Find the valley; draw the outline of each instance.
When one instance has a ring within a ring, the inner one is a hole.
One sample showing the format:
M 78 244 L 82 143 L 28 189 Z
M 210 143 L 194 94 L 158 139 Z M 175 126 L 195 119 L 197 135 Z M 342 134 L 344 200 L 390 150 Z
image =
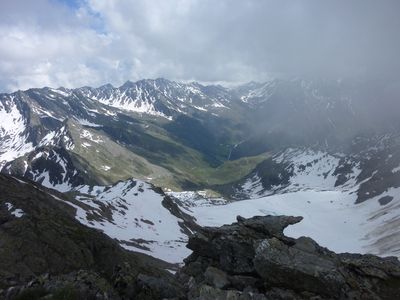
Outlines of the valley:
M 86 87 L 72 90 L 45 88 L 0 95 L 1 114 L 6 121 L 1 124 L 1 168 L 3 173 L 34 181 L 65 194 L 76 211 L 76 219 L 87 226 L 99 229 L 116 240 L 126 249 L 142 252 L 177 265 L 191 252 L 185 247 L 188 238 L 199 226 L 219 226 L 233 221 L 238 214 L 248 217 L 256 215 L 297 215 L 305 218 L 302 222 L 289 228 L 285 233 L 292 237 L 310 236 L 323 246 L 338 252 L 371 253 L 386 256 L 400 254 L 398 222 L 400 163 L 400 139 L 392 129 L 378 126 L 372 131 L 358 130 L 360 124 L 371 112 L 358 107 L 357 87 L 345 83 L 296 80 L 276 80 L 262 84 L 253 83 L 229 89 L 221 86 L 204 86 L 198 83 L 182 84 L 162 79 L 127 82 L 118 89 L 108 84 L 97 89 Z M 352 132 L 336 124 L 351 124 Z M 313 129 L 324 129 L 323 138 Z M 267 131 L 254 128 L 255 124 Z M 338 232 L 343 233 L 338 243 Z M 294 125 L 294 120 L 304 128 Z

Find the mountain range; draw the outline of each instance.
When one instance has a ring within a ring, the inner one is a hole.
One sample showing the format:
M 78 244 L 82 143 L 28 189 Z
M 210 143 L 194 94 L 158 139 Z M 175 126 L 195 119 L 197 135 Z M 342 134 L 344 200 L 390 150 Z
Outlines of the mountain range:
M 75 209 L 75 219 L 87 226 L 99 229 L 119 242 L 124 248 L 148 254 L 171 263 L 180 263 L 190 252 L 185 246 L 189 236 L 201 226 L 217 226 L 234 221 L 237 214 L 249 217 L 260 214 L 287 214 L 304 216 L 304 220 L 285 233 L 295 237 L 307 234 L 322 245 L 339 252 L 373 253 L 383 256 L 400 254 L 399 208 L 400 166 L 400 125 L 396 115 L 397 103 L 389 89 L 381 83 L 344 80 L 275 79 L 264 83 L 252 82 L 228 88 L 218 85 L 203 85 L 199 83 L 181 83 L 161 79 L 129 81 L 117 88 L 109 84 L 97 88 L 85 87 L 75 89 L 59 88 L 37 88 L 0 95 L 0 168 L 2 173 L 24 180 L 30 180 L 65 195 L 64 201 Z M 343 233 L 343 242 L 338 243 L 337 232 Z

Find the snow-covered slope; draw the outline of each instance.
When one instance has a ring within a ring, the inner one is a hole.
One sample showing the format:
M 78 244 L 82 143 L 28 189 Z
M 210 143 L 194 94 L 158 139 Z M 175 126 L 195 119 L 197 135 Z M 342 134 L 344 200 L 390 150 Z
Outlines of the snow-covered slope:
M 110 85 L 106 85 L 96 89 L 86 87 L 78 89 L 75 92 L 88 98 L 109 106 L 125 110 L 149 115 L 158 116 L 170 119 L 180 113 L 186 114 L 195 111 L 212 111 L 216 112 L 219 109 L 226 108 L 229 104 L 230 96 L 227 90 L 222 87 L 215 86 L 211 87 L 203 86 L 197 83 L 179 83 L 162 79 L 154 80 L 142 80 L 135 82 L 128 81 L 120 87 L 116 88 Z
M 235 188 L 235 193 L 243 198 L 255 198 L 276 193 L 292 192 L 306 190 L 314 190 L 321 191 L 328 190 L 343 189 L 344 186 L 336 187 L 339 175 L 336 171 L 343 163 L 344 155 L 340 153 L 332 154 L 320 150 L 316 150 L 309 148 L 289 148 L 284 151 L 279 152 L 271 157 L 268 161 L 261 164 L 243 181 Z M 353 187 L 355 184 L 355 179 L 361 171 L 355 166 L 342 185 Z
M 290 148 L 275 154 L 270 158 L 256 167 L 254 171 L 234 186 L 234 193 L 240 198 L 255 198 L 276 193 L 292 192 L 308 190 L 325 191 L 335 190 L 340 191 L 347 191 L 354 188 L 358 196 L 356 201 L 361 202 L 380 194 L 392 187 L 396 188 L 400 186 L 399 177 L 400 171 L 397 167 L 400 163 L 400 147 L 396 136 L 378 138 L 374 141 L 369 141 L 361 150 L 353 149 L 346 152 L 328 152 L 320 149 L 306 148 Z
M 23 153 L 19 157 L 4 164 L 2 172 L 7 174 L 20 176 L 38 182 L 46 187 L 55 189 L 61 192 L 65 192 L 70 190 L 74 187 L 84 183 L 84 180 L 77 169 L 72 159 L 70 150 L 76 148 L 66 123 L 58 129 L 53 131 L 49 131 L 39 142 L 36 146 L 31 148 L 29 152 Z
M 77 219 L 84 224 L 101 230 L 111 237 L 117 239 L 124 248 L 145 253 L 172 263 L 179 263 L 191 252 L 185 247 L 187 240 L 187 236 L 190 231 L 183 219 L 174 215 L 162 191 L 145 182 L 137 180 L 129 180 L 120 182 L 112 186 L 81 186 L 74 190 L 76 194 L 74 204 L 77 209 Z
M 0 94 L 0 169 L 7 163 L 34 151 L 39 147 L 61 145 L 67 150 L 71 150 L 73 146 L 72 141 L 65 133 L 65 128 L 64 124 L 68 118 L 84 119 L 91 117 L 84 101 L 77 105 L 77 100 L 70 95 L 65 93 L 58 93 L 55 89 L 44 88 L 42 89 L 33 89 L 26 91 L 20 91 L 10 94 Z M 70 140 L 60 141 L 63 139 L 68 139 Z
M 33 144 L 27 139 L 29 138 L 27 130 L 27 119 L 23 114 L 21 108 L 18 108 L 17 104 L 14 100 L 14 97 L 10 96 L 11 97 L 0 98 L 0 170 L 4 165 L 5 163 L 25 154 L 33 150 Z

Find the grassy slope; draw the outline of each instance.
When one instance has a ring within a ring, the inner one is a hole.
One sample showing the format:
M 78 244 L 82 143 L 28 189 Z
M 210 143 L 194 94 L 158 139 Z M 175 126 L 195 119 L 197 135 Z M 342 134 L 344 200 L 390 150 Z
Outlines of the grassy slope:
M 149 181 L 159 186 L 176 190 L 195 188 L 201 188 L 236 181 L 250 172 L 263 159 L 262 155 L 240 159 L 233 161 L 226 161 L 232 145 L 242 140 L 243 128 L 242 120 L 244 116 L 232 114 L 232 110 L 222 110 L 224 117 L 217 117 L 200 112 L 196 113 L 191 117 L 183 116 L 171 122 L 166 119 L 123 111 L 106 107 L 115 113 L 115 117 L 105 114 L 98 114 L 96 123 L 103 127 L 91 127 L 83 126 L 73 118 L 69 119 L 68 126 L 76 147 L 71 152 L 71 157 L 76 167 L 85 173 L 89 184 L 109 184 L 132 177 Z M 43 126 L 44 120 L 31 111 L 31 119 L 32 125 Z M 73 101 L 69 105 L 75 105 L 76 113 L 85 115 L 85 111 Z M 67 109 L 59 103 L 47 101 L 45 106 L 50 105 L 58 105 L 55 110 Z M 49 130 L 55 130 L 60 124 L 56 124 Z M 86 106 L 91 107 L 90 103 L 84 102 Z M 90 136 L 99 142 L 92 141 Z M 82 134 L 88 133 L 89 137 Z
M 265 159 L 264 155 L 238 159 L 234 161 L 226 161 L 217 167 L 211 167 L 202 154 L 195 150 L 181 144 L 172 138 L 158 126 L 150 124 L 145 127 L 147 135 L 177 151 L 170 152 L 161 150 L 152 152 L 137 145 L 124 144 L 114 142 L 102 129 L 84 127 L 71 120 L 69 126 L 76 145 L 73 151 L 80 165 L 90 173 L 97 177 L 96 179 L 106 184 L 133 177 L 150 181 L 158 186 L 170 188 L 174 190 L 181 190 L 182 188 L 201 187 L 226 183 L 236 181 L 246 175 L 260 162 Z M 94 140 L 102 140 L 94 143 L 90 138 L 85 137 L 84 132 L 89 132 Z
M 115 142 L 108 137 L 104 133 L 93 128 L 82 128 L 82 126 L 70 121 L 69 126 L 75 142 L 75 146 L 73 152 L 81 165 L 88 169 L 87 171 L 94 174 L 102 183 L 107 184 L 133 177 L 146 180 L 159 176 L 163 177 L 167 183 L 172 180 L 167 179 L 173 176 L 165 169 L 151 163 L 144 158 L 136 154 Z M 100 142 L 94 142 L 83 135 L 84 130 L 90 133 L 94 140 L 100 140 Z

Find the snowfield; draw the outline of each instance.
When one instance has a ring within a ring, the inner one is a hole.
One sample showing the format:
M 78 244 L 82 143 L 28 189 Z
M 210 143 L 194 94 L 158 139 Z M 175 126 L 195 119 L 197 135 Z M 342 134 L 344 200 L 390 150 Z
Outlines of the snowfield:
M 376 199 L 371 199 L 360 204 L 354 204 L 356 197 L 353 192 L 329 191 L 317 191 L 311 190 L 280 194 L 254 199 L 239 201 L 225 205 L 192 207 L 188 212 L 196 218 L 198 223 L 203 226 L 220 226 L 224 224 L 229 224 L 236 221 L 236 216 L 251 217 L 257 215 L 288 215 L 305 217 L 300 223 L 290 226 L 285 230 L 285 234 L 291 237 L 309 236 L 325 247 L 336 252 L 370 253 L 385 256 L 399 256 L 400 249 L 391 243 L 385 243 L 381 240 L 383 236 L 379 229 L 386 227 L 396 220 L 400 219 L 399 213 L 400 201 L 400 189 L 394 189 L 388 193 L 398 198 L 382 207 Z M 391 231 L 387 230 L 386 234 L 399 233 L 400 227 L 392 225 Z
M 190 254 L 190 250 L 186 248 L 187 236 L 183 232 L 178 222 L 183 221 L 171 214 L 169 210 L 162 205 L 164 196 L 155 191 L 151 185 L 142 181 L 136 180 L 128 180 L 116 184 L 112 186 L 96 186 L 94 187 L 82 186 L 77 189 L 81 194 L 75 198 L 85 206 L 79 205 L 76 218 L 82 223 L 90 227 L 98 228 L 111 237 L 117 239 L 124 248 L 135 251 L 142 252 L 172 263 L 179 263 Z
M 0 169 L 8 162 L 13 160 L 33 150 L 34 149 L 32 143 L 27 141 L 28 139 L 28 135 L 26 131 L 26 120 L 18 109 L 16 104 L 15 104 L 13 96 L 9 96 L 11 97 L 3 102 L 5 103 L 0 102 L 0 142 L 1 140 L 0 149 Z
M 287 227 L 284 233 L 291 237 L 309 236 L 325 247 L 336 252 L 370 253 L 382 256 L 399 256 L 399 229 L 400 189 L 393 189 L 382 195 L 359 204 L 354 204 L 356 197 L 354 190 L 344 192 L 336 190 L 330 191 L 308 190 L 278 194 L 253 199 L 231 202 L 220 199 L 206 199 L 193 192 L 170 193 L 170 195 L 177 198 L 182 211 L 194 217 L 200 226 L 219 226 L 236 222 L 236 216 L 250 217 L 258 215 L 285 215 L 300 216 L 304 218 L 300 223 Z M 174 216 L 162 204 L 164 196 L 154 191 L 151 185 L 140 181 L 125 181 L 110 187 L 80 187 L 81 196 L 77 197 L 78 201 L 86 205 L 85 211 L 79 206 L 77 219 L 88 226 L 100 229 L 109 236 L 118 240 L 127 249 L 148 254 L 172 263 L 180 263 L 191 252 L 185 246 L 188 238 L 179 225 L 182 220 Z M 382 206 L 378 200 L 384 195 L 395 197 L 388 203 Z M 104 214 L 107 209 L 111 212 Z

